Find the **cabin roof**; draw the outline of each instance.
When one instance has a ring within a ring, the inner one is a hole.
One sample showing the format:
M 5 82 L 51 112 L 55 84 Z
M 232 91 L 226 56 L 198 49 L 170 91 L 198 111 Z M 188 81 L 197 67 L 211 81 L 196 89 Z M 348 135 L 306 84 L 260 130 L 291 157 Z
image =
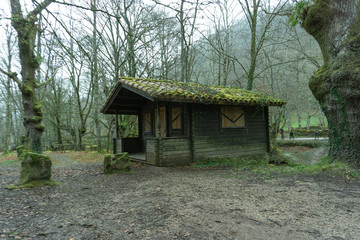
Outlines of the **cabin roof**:
M 216 86 L 206 85 L 194 83 L 189 83 L 170 81 L 121 77 L 112 90 L 101 110 L 102 113 L 108 113 L 107 110 L 119 93 L 122 88 L 124 88 L 148 100 L 153 101 L 184 102 L 211 104 L 238 105 L 248 105 L 271 106 L 281 106 L 287 103 L 283 100 L 260 93 L 239 88 Z

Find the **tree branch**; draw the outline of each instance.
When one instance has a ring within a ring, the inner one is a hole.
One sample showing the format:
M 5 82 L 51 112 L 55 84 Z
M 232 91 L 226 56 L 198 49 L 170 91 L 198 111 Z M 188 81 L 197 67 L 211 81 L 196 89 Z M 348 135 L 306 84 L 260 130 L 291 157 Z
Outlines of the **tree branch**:
M 28 13 L 27 18 L 34 18 L 35 16 L 35 19 L 37 15 L 41 13 L 41 11 L 48 7 L 51 3 L 55 2 L 55 0 L 45 0 L 41 3 L 36 2 L 38 1 L 34 1 L 37 5 L 33 10 Z
M 11 7 L 11 21 L 12 25 L 16 30 L 20 28 L 21 24 L 20 23 L 22 19 L 23 21 L 23 14 L 20 2 L 18 1 L 20 0 L 12 0 L 10 1 Z
M 8 72 L 4 70 L 1 68 L 0 67 L 0 72 L 1 72 L 6 75 L 10 78 L 14 80 L 19 86 L 21 86 L 21 82 L 17 76 L 17 73 L 15 72 Z
M 39 88 L 47 84 L 53 80 L 58 71 L 58 69 L 56 69 L 49 79 L 46 81 L 35 85 L 36 88 Z
M 108 16 L 110 16 L 116 19 L 120 18 L 121 17 L 110 13 L 109 12 L 109 11 L 97 8 L 95 8 L 87 7 L 71 3 L 69 3 L 63 0 L 62 2 L 57 0 L 52 0 L 52 2 L 66 6 L 74 7 L 80 9 L 88 11 L 91 11 L 100 12 Z

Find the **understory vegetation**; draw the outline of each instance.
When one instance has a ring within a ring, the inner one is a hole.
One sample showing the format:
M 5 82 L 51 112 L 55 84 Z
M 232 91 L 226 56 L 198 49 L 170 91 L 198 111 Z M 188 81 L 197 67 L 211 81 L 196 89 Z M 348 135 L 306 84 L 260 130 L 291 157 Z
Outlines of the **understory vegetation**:
M 49 156 L 54 166 L 60 166 L 64 165 L 64 159 L 66 159 L 67 164 L 87 164 L 102 163 L 104 159 L 104 153 L 99 153 L 94 151 L 90 152 L 75 151 L 53 152 L 48 151 L 43 154 Z M 6 154 L 0 154 L 0 167 L 20 167 L 20 160 L 15 152 L 13 152 Z
M 282 175 L 291 174 L 308 174 L 310 175 L 323 173 L 343 176 L 350 178 L 360 179 L 360 169 L 354 168 L 343 162 L 333 159 L 327 155 L 328 149 L 328 141 L 299 141 L 283 140 L 278 142 L 278 146 L 273 156 L 265 157 L 261 155 L 255 156 L 247 156 L 236 158 L 222 158 L 205 160 L 192 164 L 189 168 L 216 169 L 229 169 L 229 176 L 238 177 L 254 174 L 254 176 L 267 179 Z M 78 151 L 72 151 L 52 152 L 48 151 L 43 153 L 51 158 L 54 167 L 73 166 L 80 164 L 86 165 L 97 164 L 103 164 L 105 153 L 99 153 L 95 151 L 88 152 Z M 0 155 L 0 167 L 20 167 L 20 161 L 17 157 L 17 153 L 12 153 Z
M 190 167 L 197 168 L 205 168 L 209 169 L 224 168 L 230 168 L 230 176 L 240 177 L 251 174 L 255 174 L 261 178 L 274 178 L 277 176 L 289 174 L 300 174 L 311 175 L 323 173 L 326 174 L 332 174 L 360 180 L 360 169 L 354 168 L 343 162 L 337 160 L 333 160 L 327 153 L 326 143 L 318 141 L 318 142 L 309 141 L 299 142 L 288 141 L 289 145 L 285 145 L 278 150 L 277 154 L 269 157 L 268 158 L 259 156 L 255 157 L 251 156 L 236 158 L 217 159 L 205 160 L 194 164 Z
M 305 141 L 287 140 L 279 140 L 281 141 L 277 141 L 277 146 L 282 147 L 292 147 L 299 146 L 311 148 L 325 147 L 329 146 L 328 140 L 323 140 Z

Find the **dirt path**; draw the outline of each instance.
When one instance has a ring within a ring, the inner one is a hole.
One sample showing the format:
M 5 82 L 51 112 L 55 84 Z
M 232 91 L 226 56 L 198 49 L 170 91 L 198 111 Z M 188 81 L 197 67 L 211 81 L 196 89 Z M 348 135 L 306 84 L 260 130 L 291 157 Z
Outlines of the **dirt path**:
M 326 156 L 328 152 L 328 148 L 324 147 L 315 148 L 299 147 L 282 147 L 283 152 L 284 150 L 284 155 L 290 158 L 291 161 L 306 164 L 311 165 L 315 164 L 319 162 L 323 156 Z M 291 149 L 291 151 L 288 150 Z
M 228 169 L 211 170 L 188 168 L 161 168 L 134 164 L 132 174 L 122 175 L 103 175 L 101 164 L 58 167 L 53 168 L 53 180 L 63 183 L 59 186 L 36 189 L 9 191 L 3 187 L 16 181 L 19 170 L 11 168 L 4 169 L 0 179 L 0 239 L 338 239 L 360 239 L 360 183 L 337 176 L 323 174 L 314 176 L 294 175 L 282 176 L 270 179 L 247 172 L 238 172 L 235 176 Z

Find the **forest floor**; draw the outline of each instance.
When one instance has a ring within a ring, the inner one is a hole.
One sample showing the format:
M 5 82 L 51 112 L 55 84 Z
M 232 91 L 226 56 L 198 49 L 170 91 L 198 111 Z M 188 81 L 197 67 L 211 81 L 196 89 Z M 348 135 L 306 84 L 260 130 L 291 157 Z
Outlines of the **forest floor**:
M 216 166 L 199 166 L 171 168 L 151 166 L 133 163 L 131 174 L 111 175 L 103 175 L 102 155 L 93 153 L 49 153 L 53 161 L 53 179 L 61 184 L 56 186 L 19 190 L 6 190 L 5 186 L 17 182 L 19 175 L 19 165 L 13 157 L 0 159 L 0 239 L 233 239 L 360 239 L 360 182 L 350 174 L 350 170 L 344 169 L 340 171 L 327 167 L 322 167 L 320 171 L 300 166 L 315 166 L 326 149 L 310 149 L 303 147 L 287 147 L 282 150 L 300 164 L 294 167 L 273 165 L 252 167 Z

